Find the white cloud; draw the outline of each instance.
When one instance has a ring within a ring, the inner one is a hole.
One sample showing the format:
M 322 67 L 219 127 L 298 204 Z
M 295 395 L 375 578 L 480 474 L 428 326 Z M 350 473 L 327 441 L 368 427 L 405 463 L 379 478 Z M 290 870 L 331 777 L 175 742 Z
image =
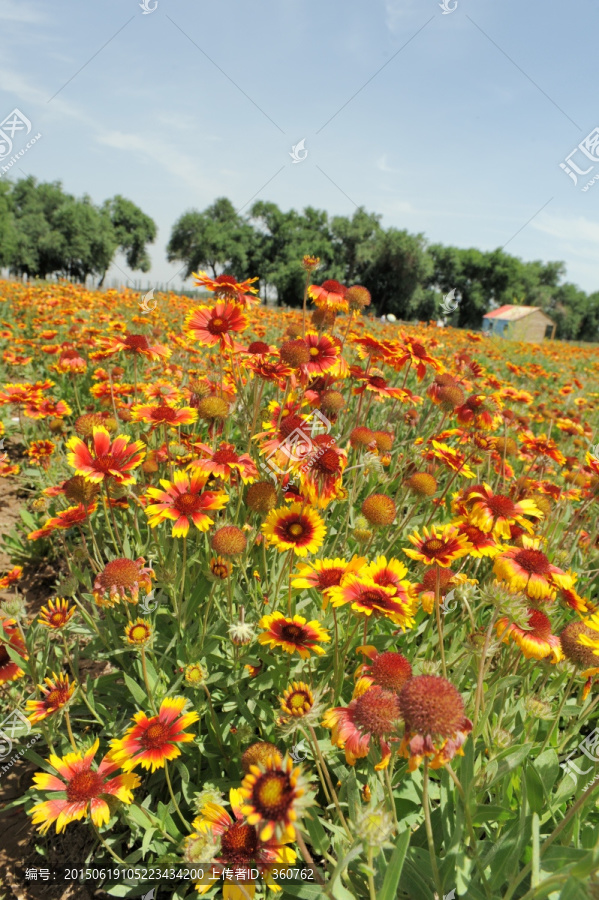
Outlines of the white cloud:
M 41 24 L 47 21 L 46 17 L 43 13 L 20 0 L 4 0 L 0 6 L 0 21 L 11 22 L 17 22 L 29 24 Z
M 531 223 L 535 229 L 567 243 L 572 248 L 579 247 L 579 255 L 586 256 L 587 249 L 580 248 L 580 243 L 585 244 L 592 243 L 596 246 L 599 241 L 599 222 L 589 220 L 583 216 L 573 217 L 561 217 L 545 215 Z
M 400 170 L 392 167 L 388 165 L 387 159 L 387 155 L 383 154 L 382 156 L 377 159 L 376 164 L 378 170 L 384 173 L 389 174 L 399 174 Z

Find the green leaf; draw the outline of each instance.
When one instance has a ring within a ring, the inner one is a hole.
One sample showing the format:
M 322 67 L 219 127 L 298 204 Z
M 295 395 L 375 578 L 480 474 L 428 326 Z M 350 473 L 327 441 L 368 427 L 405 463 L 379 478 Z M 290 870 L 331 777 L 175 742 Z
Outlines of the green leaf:
M 329 849 L 330 841 L 317 815 L 308 813 L 304 819 L 304 823 L 307 829 L 312 845 L 319 854 L 323 855 Z
M 134 699 L 138 705 L 140 705 L 142 709 L 148 705 L 148 701 L 145 690 L 142 689 L 131 677 L 124 673 L 124 681 Z
M 502 780 L 506 775 L 518 767 L 528 756 L 533 745 L 528 743 L 521 746 L 504 751 L 494 758 L 493 762 L 498 764 L 495 774 L 489 781 L 485 782 L 485 788 L 488 789 L 498 781 Z
M 410 830 L 406 830 L 399 835 L 394 849 L 388 864 L 382 888 L 378 894 L 378 900 L 395 900 L 400 879 L 405 859 L 411 836 Z
M 526 767 L 525 774 L 527 793 L 527 798 L 531 811 L 536 814 L 541 814 L 545 806 L 545 801 L 543 783 L 540 776 L 531 762 Z

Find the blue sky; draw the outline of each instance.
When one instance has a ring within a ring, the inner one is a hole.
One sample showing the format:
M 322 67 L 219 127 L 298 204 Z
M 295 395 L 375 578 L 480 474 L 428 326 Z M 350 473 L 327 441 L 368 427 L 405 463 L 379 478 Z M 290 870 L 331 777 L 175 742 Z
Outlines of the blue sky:
M 581 188 L 599 172 L 599 151 L 571 157 L 578 169 L 592 169 L 575 185 L 559 165 L 599 124 L 596 66 L 597 3 L 592 0 L 502 0 L 446 0 L 447 13 L 433 0 L 145 0 L 154 11 L 144 15 L 138 0 L 0 0 L 3 53 L 0 63 L 0 120 L 18 107 L 42 136 L 12 168 L 10 178 L 31 174 L 41 180 L 61 180 L 67 192 L 90 195 L 98 203 L 119 192 L 135 202 L 159 224 L 149 281 L 167 281 L 180 267 L 166 263 L 165 248 L 174 221 L 188 208 L 202 209 L 222 194 L 246 212 L 251 199 L 272 200 L 285 209 L 310 205 L 350 216 L 357 205 L 381 214 L 383 224 L 424 233 L 429 241 L 485 249 L 500 247 L 524 259 L 564 260 L 568 279 L 588 291 L 598 290 L 599 181 L 585 192 Z M 308 156 L 295 165 L 289 151 L 303 138 Z M 26 140 L 16 135 L 16 151 Z M 109 275 L 125 279 L 114 267 Z

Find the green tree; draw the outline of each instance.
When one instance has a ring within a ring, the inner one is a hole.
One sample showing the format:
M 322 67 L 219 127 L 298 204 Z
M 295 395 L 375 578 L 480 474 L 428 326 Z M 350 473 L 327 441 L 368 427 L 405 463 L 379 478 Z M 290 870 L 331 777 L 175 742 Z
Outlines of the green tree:
M 381 216 L 373 213 L 367 213 L 363 207 L 359 207 L 354 212 L 351 218 L 340 216 L 333 217 L 331 221 L 331 233 L 334 241 L 336 265 L 340 271 L 339 277 L 341 281 L 349 286 L 356 283 L 363 283 L 368 266 L 372 264 L 376 254 L 377 244 L 382 239 L 384 232 L 380 224 Z
M 301 306 L 305 280 L 305 274 L 301 264 L 303 256 L 308 254 L 321 257 L 321 273 L 325 271 L 328 278 L 338 278 L 343 275 L 335 261 L 335 250 L 326 212 L 308 206 L 301 214 L 294 210 L 283 211 L 274 203 L 259 201 L 251 208 L 249 221 L 254 226 L 250 255 L 252 273 L 260 276 L 264 296 L 270 287 L 276 289 L 277 303 L 292 306 Z
M 390 228 L 377 238 L 373 260 L 364 269 L 363 282 L 370 290 L 380 314 L 392 313 L 400 318 L 406 319 L 418 316 L 421 308 L 428 300 L 425 288 L 433 273 L 433 262 L 427 251 L 425 237 L 421 234 L 413 235 L 404 230 Z
M 167 257 L 170 262 L 183 262 L 185 266 L 184 278 L 188 278 L 195 270 L 209 270 L 214 277 L 223 272 L 232 273 L 239 277 L 245 277 L 248 265 L 248 252 L 252 234 L 252 229 L 236 212 L 232 204 L 227 198 L 221 197 L 203 211 L 191 210 L 183 214 L 177 221 L 173 227 L 167 247 Z
M 0 267 L 11 266 L 16 247 L 16 235 L 10 182 L 0 181 Z
M 147 244 L 153 243 L 157 234 L 157 228 L 154 220 L 147 215 L 135 204 L 120 195 L 105 202 L 104 209 L 108 216 L 114 230 L 119 252 L 124 253 L 127 264 L 131 269 L 147 273 L 151 267 L 151 262 L 147 249 Z M 104 271 L 100 284 L 104 281 Z

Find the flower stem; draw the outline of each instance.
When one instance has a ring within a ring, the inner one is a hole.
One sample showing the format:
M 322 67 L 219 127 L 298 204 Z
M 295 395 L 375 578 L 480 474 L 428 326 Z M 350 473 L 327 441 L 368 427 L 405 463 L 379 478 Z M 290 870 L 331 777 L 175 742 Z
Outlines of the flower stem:
M 433 876 L 439 898 L 439 900 L 443 897 L 443 888 L 437 864 L 430 813 L 429 795 L 428 790 L 429 782 L 428 759 L 424 758 L 424 765 L 423 788 L 422 799 L 426 832 L 430 859 Z
M 188 832 L 191 832 L 191 827 L 182 814 L 174 794 L 168 768 L 168 762 L 165 758 L 164 763 L 165 774 L 169 793 L 175 809 L 181 821 Z

